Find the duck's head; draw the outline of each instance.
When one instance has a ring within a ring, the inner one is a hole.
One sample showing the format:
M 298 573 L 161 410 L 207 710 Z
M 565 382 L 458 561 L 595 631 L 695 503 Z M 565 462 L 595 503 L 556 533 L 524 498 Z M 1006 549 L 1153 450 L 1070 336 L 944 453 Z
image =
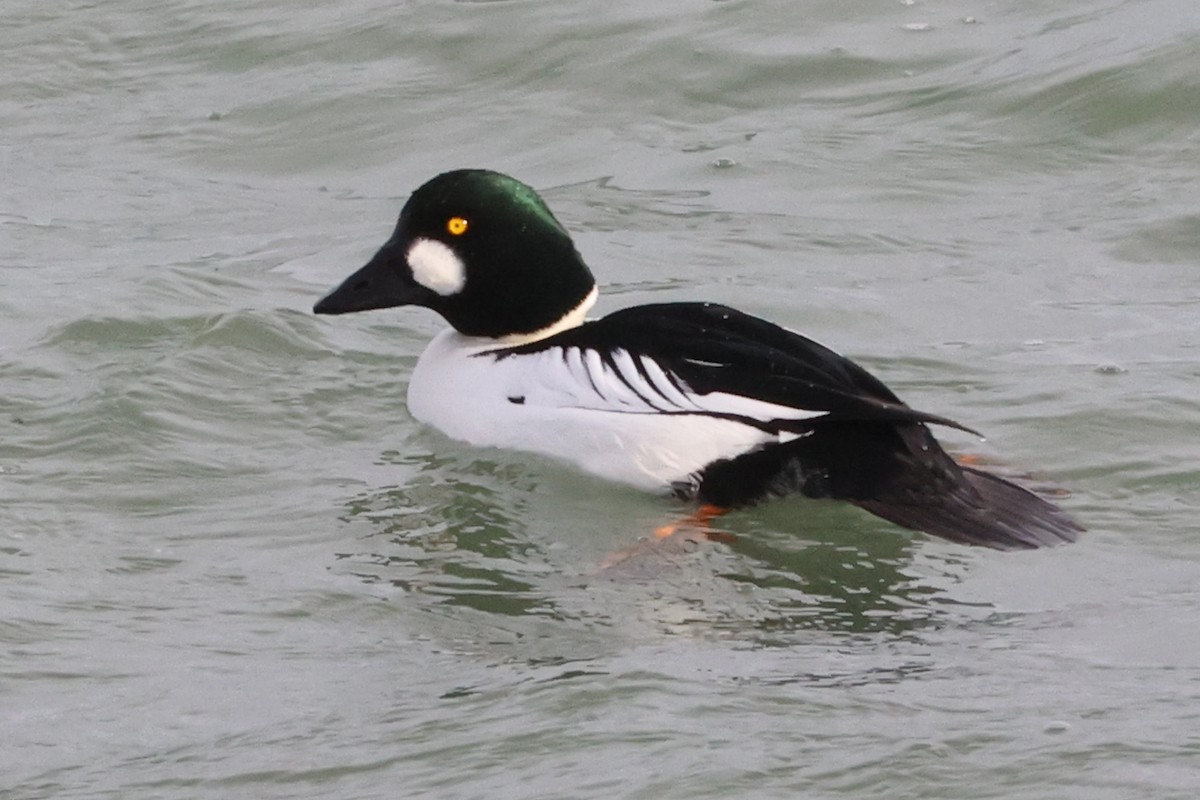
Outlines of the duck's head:
M 369 262 L 314 305 L 315 314 L 336 314 L 406 305 L 424 306 L 437 312 L 460 333 L 471 336 L 514 339 L 533 338 L 580 323 L 597 295 L 594 279 L 574 247 L 571 238 L 534 189 L 506 175 L 486 170 L 457 170 L 438 175 L 415 191 L 403 208 L 393 234 Z

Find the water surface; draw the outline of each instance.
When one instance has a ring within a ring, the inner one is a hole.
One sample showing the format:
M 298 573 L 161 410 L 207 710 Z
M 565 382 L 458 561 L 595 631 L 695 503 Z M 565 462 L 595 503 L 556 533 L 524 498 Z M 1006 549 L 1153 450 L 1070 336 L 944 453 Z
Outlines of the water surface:
M 1200 303 L 1200 19 L 1184 0 L 731 2 L 232 3 L 120 1 L 6 6 L 0 66 L 0 598 L 0 793 L 6 797 L 654 798 L 699 797 L 1191 798 L 1200 784 L 1200 584 L 1197 314 Z M 383 242 L 407 193 L 438 171 L 466 165 L 502 169 L 541 189 L 604 285 L 600 312 L 648 300 L 723 300 L 807 333 L 865 363 L 912 404 L 986 431 L 987 443 L 946 433 L 955 449 L 981 452 L 1069 493 L 1061 501 L 1091 529 L 1076 546 L 1018 555 L 967 549 L 899 530 L 851 508 L 789 500 L 723 519 L 736 542 L 643 553 L 606 572 L 598 566 L 680 512 L 678 506 L 517 454 L 472 450 L 416 425 L 402 403 L 410 369 L 440 321 L 413 308 L 337 319 L 312 317 L 311 303 Z

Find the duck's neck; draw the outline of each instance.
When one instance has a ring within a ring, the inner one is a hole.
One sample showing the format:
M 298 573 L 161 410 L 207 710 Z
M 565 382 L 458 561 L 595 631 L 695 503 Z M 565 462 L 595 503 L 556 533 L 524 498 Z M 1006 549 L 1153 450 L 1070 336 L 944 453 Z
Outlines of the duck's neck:
M 595 303 L 598 297 L 598 287 L 595 284 L 581 302 L 556 321 L 541 329 L 528 333 L 511 334 L 496 338 L 496 343 L 509 347 L 519 346 L 544 339 L 559 333 L 579 326 L 585 321 L 587 313 Z

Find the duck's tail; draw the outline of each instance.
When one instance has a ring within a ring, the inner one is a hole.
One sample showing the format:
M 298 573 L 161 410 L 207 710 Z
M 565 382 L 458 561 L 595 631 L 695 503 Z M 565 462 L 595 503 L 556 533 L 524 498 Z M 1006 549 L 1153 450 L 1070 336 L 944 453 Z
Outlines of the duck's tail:
M 810 497 L 846 500 L 890 522 L 954 541 L 1006 550 L 1035 548 L 1075 541 L 1084 529 L 1064 511 L 1032 492 L 998 476 L 955 463 L 921 422 L 896 424 L 846 421 L 815 423 L 810 430 L 792 441 L 768 446 L 730 460 L 713 464 L 700 477 L 698 497 L 705 502 L 728 507 L 749 505 L 766 496 L 798 492 Z
M 850 499 L 858 506 L 893 523 L 958 542 L 1007 550 L 1036 548 L 1074 542 L 1084 529 L 1063 510 L 1028 490 L 997 476 L 969 467 L 959 467 L 962 482 L 936 498 L 923 494 L 915 497 L 905 490 L 886 492 L 873 499 Z

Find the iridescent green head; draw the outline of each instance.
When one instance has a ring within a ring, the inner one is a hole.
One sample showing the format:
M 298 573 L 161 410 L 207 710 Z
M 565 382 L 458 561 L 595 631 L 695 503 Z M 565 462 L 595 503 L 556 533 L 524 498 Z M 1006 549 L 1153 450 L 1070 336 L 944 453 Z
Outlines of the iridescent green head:
M 521 336 L 548 329 L 592 298 L 596 283 L 565 230 L 535 190 L 511 177 L 494 171 L 471 169 L 446 172 L 429 181 L 414 192 L 402 210 L 393 235 L 370 262 L 317 304 L 316 313 L 340 313 L 401 305 L 418 305 L 434 309 L 463 334 L 490 337 Z

